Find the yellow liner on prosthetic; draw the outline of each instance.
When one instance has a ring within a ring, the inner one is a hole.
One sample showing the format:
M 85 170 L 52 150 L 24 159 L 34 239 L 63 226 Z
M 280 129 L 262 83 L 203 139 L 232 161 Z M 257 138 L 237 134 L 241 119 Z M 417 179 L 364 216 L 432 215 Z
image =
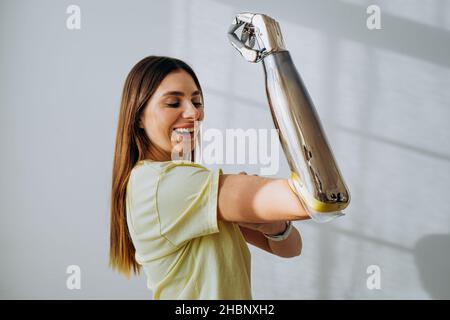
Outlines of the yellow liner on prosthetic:
M 341 203 L 325 203 L 314 198 L 306 188 L 298 176 L 295 172 L 291 172 L 291 178 L 298 188 L 297 193 L 296 188 L 289 183 L 290 187 L 295 193 L 300 196 L 305 204 L 311 209 L 315 211 L 315 213 L 322 214 L 327 214 L 333 212 L 339 211 L 347 207 L 348 203 L 345 204 Z

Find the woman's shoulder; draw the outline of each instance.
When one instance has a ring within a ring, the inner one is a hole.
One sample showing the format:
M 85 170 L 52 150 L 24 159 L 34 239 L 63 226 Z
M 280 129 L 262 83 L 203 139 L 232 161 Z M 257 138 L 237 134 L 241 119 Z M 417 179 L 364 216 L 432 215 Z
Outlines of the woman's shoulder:
M 133 167 L 132 171 L 146 171 L 144 170 L 162 173 L 176 167 L 191 167 L 204 169 L 208 170 L 203 165 L 193 162 L 186 160 L 182 160 L 160 161 L 156 161 L 145 159 L 146 160 L 141 160 L 137 162 L 135 166 Z
M 136 163 L 133 168 L 132 171 L 141 170 L 157 170 L 163 168 L 165 165 L 166 167 L 166 162 L 162 162 L 145 159 L 146 160 L 141 160 Z
M 209 170 L 202 165 L 189 161 L 182 160 L 172 161 L 155 161 L 146 159 L 138 161 L 134 166 L 131 171 L 130 180 L 139 180 L 140 177 L 145 177 L 145 179 L 149 179 L 151 177 L 157 178 L 162 175 L 170 171 L 175 168 L 180 167 L 195 169 L 194 168 L 205 170 Z
M 131 171 L 130 176 L 129 183 L 134 183 L 144 179 L 149 182 L 149 179 L 153 177 L 157 178 L 162 170 L 162 166 L 159 165 L 158 162 L 149 161 L 145 160 L 139 160 L 133 167 Z

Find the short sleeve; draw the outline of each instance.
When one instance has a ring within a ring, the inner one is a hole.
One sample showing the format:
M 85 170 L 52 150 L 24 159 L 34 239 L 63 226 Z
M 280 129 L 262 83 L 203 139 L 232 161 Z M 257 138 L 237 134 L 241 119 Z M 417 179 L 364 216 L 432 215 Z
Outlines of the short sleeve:
M 211 170 L 197 164 L 189 163 L 183 163 L 181 164 L 173 163 L 163 170 L 159 178 L 156 194 L 157 208 L 161 235 L 163 236 L 175 246 L 180 246 L 185 242 L 197 237 L 203 236 L 219 232 L 217 221 L 217 206 L 218 196 L 219 176 L 222 172 L 221 169 Z

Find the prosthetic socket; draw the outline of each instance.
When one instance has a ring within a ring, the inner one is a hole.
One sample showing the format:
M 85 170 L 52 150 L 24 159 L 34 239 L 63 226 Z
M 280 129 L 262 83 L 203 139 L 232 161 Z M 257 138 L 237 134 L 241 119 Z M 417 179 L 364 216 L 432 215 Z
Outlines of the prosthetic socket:
M 350 199 L 350 195 L 337 165 L 312 101 L 291 58 L 290 53 L 286 49 L 278 22 L 266 15 L 250 13 L 243 13 L 236 16 L 228 32 L 228 36 L 231 43 L 247 61 L 255 63 L 262 61 L 265 74 L 265 81 L 268 100 L 274 124 L 279 133 L 280 141 L 291 171 L 291 175 L 288 181 L 292 189 L 308 212 L 312 219 L 319 222 L 325 222 L 344 214 L 342 210 L 348 206 Z M 235 34 L 241 26 L 242 30 L 240 37 Z M 256 43 L 260 48 L 255 48 Z

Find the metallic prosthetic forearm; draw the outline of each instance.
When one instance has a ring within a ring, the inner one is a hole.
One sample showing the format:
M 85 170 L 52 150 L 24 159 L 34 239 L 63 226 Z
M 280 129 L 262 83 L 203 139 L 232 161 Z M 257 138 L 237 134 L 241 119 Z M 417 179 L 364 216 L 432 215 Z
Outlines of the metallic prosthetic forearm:
M 246 60 L 255 63 L 261 61 L 264 68 L 268 100 L 275 127 L 278 129 L 281 144 L 291 170 L 289 181 L 292 189 L 297 195 L 312 218 L 317 221 L 324 222 L 343 214 L 342 210 L 348 206 L 350 199 L 350 195 L 339 170 L 312 101 L 292 60 L 290 54 L 286 49 L 278 22 L 266 15 L 250 13 L 237 14 L 229 30 L 228 36 L 231 43 L 242 55 Z M 236 36 L 236 32 L 242 26 L 241 37 Z M 258 45 L 259 49 L 254 48 Z

